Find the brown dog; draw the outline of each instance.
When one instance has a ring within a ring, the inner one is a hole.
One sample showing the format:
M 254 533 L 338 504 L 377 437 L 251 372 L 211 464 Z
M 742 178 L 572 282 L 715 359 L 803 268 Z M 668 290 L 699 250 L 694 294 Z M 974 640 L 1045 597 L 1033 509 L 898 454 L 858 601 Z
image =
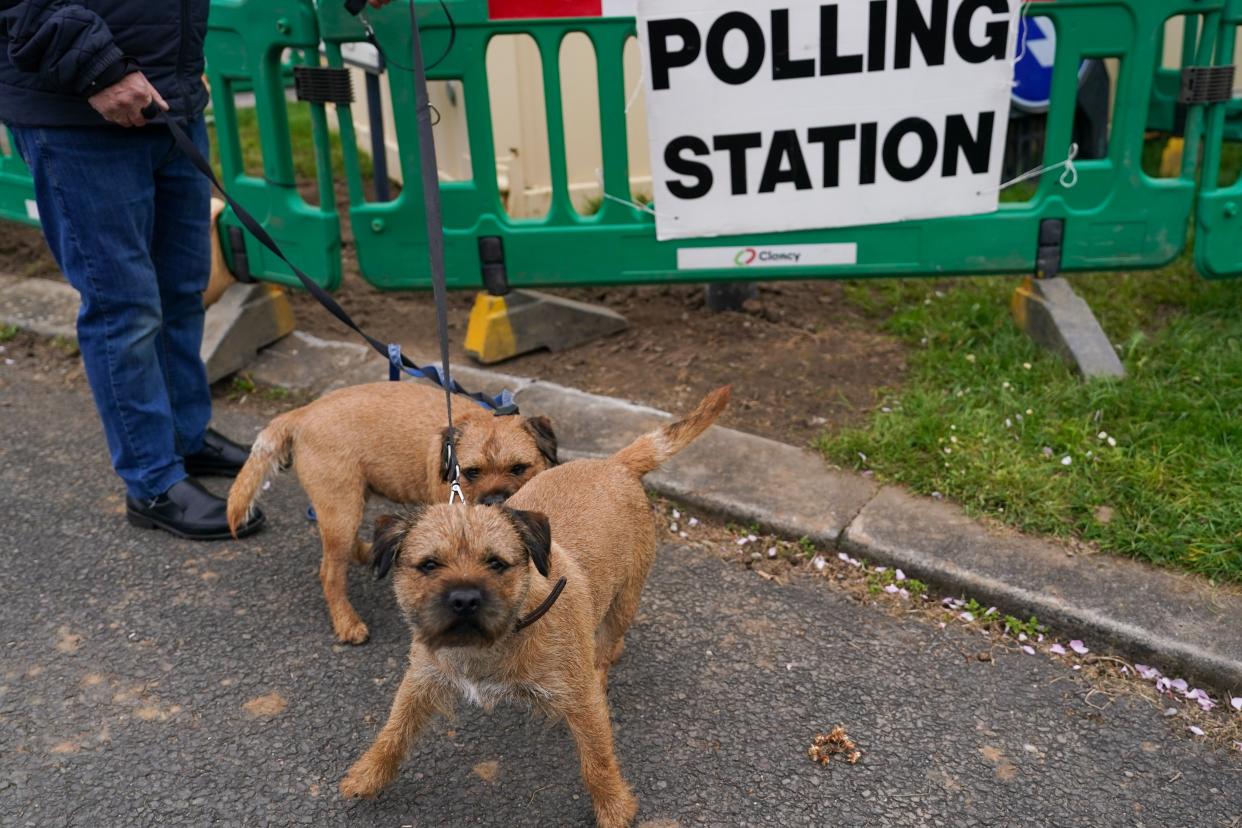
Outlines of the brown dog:
M 565 721 L 577 743 L 584 780 L 592 797 L 599 826 L 629 826 L 638 803 L 618 770 L 605 694 L 608 668 L 617 660 L 657 548 L 652 510 L 639 480 L 704 432 L 728 403 L 729 387 L 712 392 L 689 417 L 641 437 L 609 459 L 575 461 L 539 475 L 508 501 L 510 508 L 441 504 L 382 519 L 377 525 L 373 554 L 377 573 L 393 568 L 397 601 L 414 632 L 409 667 L 398 690 L 389 717 L 372 746 L 343 779 L 340 789 L 345 796 L 374 796 L 395 777 L 412 739 L 436 711 L 449 715 L 458 695 L 487 708 L 506 698 L 522 699 Z
M 399 503 L 444 502 L 449 498 L 448 470 L 444 466 L 444 446 L 448 437 L 443 390 L 421 384 L 386 382 L 354 386 L 335 391 L 308 405 L 276 417 L 256 439 L 250 457 L 228 493 L 228 521 L 233 530 L 244 522 L 266 477 L 278 466 L 292 465 L 317 514 L 323 550 L 319 576 L 335 633 L 339 641 L 358 644 L 366 641 L 370 632 L 347 599 L 346 578 L 349 562 L 368 563 L 370 546 L 357 537 L 367 497 L 372 491 Z M 546 417 L 495 416 L 468 399 L 458 397 L 454 406 L 454 444 L 460 468 L 462 490 L 469 502 L 501 503 L 535 475 L 557 464 L 557 440 Z

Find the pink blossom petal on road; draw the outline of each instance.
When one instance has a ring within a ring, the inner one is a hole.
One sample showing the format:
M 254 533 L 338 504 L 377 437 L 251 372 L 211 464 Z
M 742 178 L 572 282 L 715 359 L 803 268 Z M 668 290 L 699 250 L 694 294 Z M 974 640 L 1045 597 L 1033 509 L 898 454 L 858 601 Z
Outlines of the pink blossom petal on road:
M 837 558 L 843 562 L 850 562 L 850 556 L 844 552 L 839 552 Z
M 813 566 L 817 571 L 821 571 L 826 567 L 826 560 L 822 556 L 818 555 L 813 558 L 811 562 Z
M 1188 691 L 1188 684 L 1185 679 L 1179 678 L 1170 682 L 1169 686 L 1173 689 L 1184 694 Z
M 1197 699 L 1197 702 L 1204 711 L 1211 711 L 1217 704 L 1208 697 L 1202 697 Z
M 942 621 L 943 622 L 939 622 L 939 628 L 941 629 L 945 629 L 947 625 L 946 624 L 946 623 Z
M 997 612 L 997 607 L 991 607 L 984 613 L 984 617 L 991 616 Z
M 1054 643 L 1050 648 L 1050 652 L 1051 652 L 1057 655 L 1065 655 L 1068 653 L 1062 645 L 1058 643 Z
M 1071 670 L 1077 671 L 1081 670 L 1081 665 L 1073 665 Z
M 1231 697 L 1230 705 L 1236 710 L 1242 711 L 1242 697 Z
M 1170 685 L 1170 680 L 1163 676 L 1158 678 L 1155 684 L 1155 689 L 1159 692 L 1163 692 L 1169 689 Z
M 1188 728 L 1195 736 L 1204 736 L 1205 732 L 1197 726 L 1192 725 Z
M 965 611 L 958 616 L 964 621 L 971 622 L 975 620 L 975 616 L 971 612 Z
M 1029 639 L 1028 638 L 1025 633 L 1019 633 L 1018 638 L 1019 642 L 1025 642 Z
M 1154 680 L 1161 677 L 1161 673 L 1157 670 L 1146 665 L 1140 664 L 1135 664 L 1135 669 L 1141 678 L 1145 680 Z
M 884 591 L 887 593 L 894 594 L 898 592 L 898 587 L 892 584 L 890 584 L 884 587 Z
M 910 594 L 908 590 L 904 588 L 900 588 L 898 591 L 902 598 L 906 599 L 910 599 Z
M 1026 654 L 1031 655 L 1035 655 L 1035 650 L 1032 646 L 1028 645 L 1023 645 L 1022 649 Z
M 1085 654 L 1089 652 L 1089 648 L 1086 647 L 1081 640 L 1072 640 L 1069 645 L 1071 650 L 1080 655 Z
M 887 571 L 887 567 L 883 566 L 876 566 L 873 570 L 877 573 L 883 573 Z
M 1178 715 L 1178 708 L 1170 707 L 1165 709 L 1163 714 L 1166 718 L 1171 717 Z
M 906 580 L 906 577 L 903 571 L 899 568 L 895 570 L 895 580 L 900 582 Z
M 777 555 L 777 547 L 770 547 L 767 551 L 767 558 L 775 558 Z

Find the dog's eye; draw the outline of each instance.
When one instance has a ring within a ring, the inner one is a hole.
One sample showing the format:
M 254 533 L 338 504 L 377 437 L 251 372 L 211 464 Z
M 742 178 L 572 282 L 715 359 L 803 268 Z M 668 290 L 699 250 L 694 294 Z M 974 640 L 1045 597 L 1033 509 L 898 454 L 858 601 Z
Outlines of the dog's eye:
M 433 560 L 427 560 L 417 565 L 418 570 L 427 575 L 439 567 L 438 561 Z
M 502 572 L 509 568 L 510 565 L 505 561 L 499 558 L 493 557 L 487 561 L 487 565 L 495 572 Z
M 512 466 L 510 471 L 513 476 L 519 477 L 525 474 L 528 469 L 528 465 L 519 463 Z
M 463 474 L 466 480 L 472 482 L 478 479 L 481 473 L 480 469 L 476 467 L 464 469 Z

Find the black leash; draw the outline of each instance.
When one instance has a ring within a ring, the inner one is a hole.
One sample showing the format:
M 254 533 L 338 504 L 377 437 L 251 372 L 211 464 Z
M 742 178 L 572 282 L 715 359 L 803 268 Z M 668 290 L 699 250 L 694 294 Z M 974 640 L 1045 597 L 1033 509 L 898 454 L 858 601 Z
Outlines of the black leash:
M 429 223 L 429 243 L 434 252 L 438 247 L 438 260 L 433 252 L 432 277 L 441 345 L 442 371 L 434 366 L 421 367 L 404 356 L 396 344 L 386 345 L 363 330 L 328 292 L 311 279 L 287 257 L 279 245 L 259 222 L 223 188 L 207 160 L 178 123 L 152 103 L 141 113 L 148 121 L 165 125 L 170 131 L 179 149 L 201 173 L 209 179 L 247 230 L 291 269 L 306 290 L 328 311 L 390 362 L 390 379 L 404 373 L 416 378 L 424 378 L 444 388 L 449 404 L 451 424 L 451 395 L 455 393 L 473 400 L 499 416 L 519 413 L 511 393 L 506 390 L 494 398 L 479 392 L 469 392 L 450 378 L 448 357 L 446 288 L 444 283 L 442 226 L 438 224 L 439 234 L 430 230 L 432 204 L 428 203 Z M 437 186 L 435 205 L 436 222 L 441 220 Z M 423 119 L 420 115 L 420 130 Z

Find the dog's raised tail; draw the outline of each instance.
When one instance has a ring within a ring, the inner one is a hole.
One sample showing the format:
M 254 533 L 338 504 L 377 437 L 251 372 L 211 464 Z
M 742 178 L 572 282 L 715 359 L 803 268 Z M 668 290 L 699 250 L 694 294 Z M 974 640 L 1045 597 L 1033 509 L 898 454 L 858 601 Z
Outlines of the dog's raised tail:
M 731 395 L 731 386 L 724 386 L 709 393 L 689 415 L 660 429 L 645 434 L 615 454 L 611 459 L 624 466 L 640 477 L 654 470 L 691 443 L 713 424 L 727 405 Z
M 290 464 L 295 425 L 300 411 L 296 410 L 276 417 L 257 437 L 250 451 L 249 457 L 230 488 L 227 501 L 227 518 L 230 530 L 236 536 L 238 529 L 252 513 L 258 494 L 266 479 L 280 467 Z

